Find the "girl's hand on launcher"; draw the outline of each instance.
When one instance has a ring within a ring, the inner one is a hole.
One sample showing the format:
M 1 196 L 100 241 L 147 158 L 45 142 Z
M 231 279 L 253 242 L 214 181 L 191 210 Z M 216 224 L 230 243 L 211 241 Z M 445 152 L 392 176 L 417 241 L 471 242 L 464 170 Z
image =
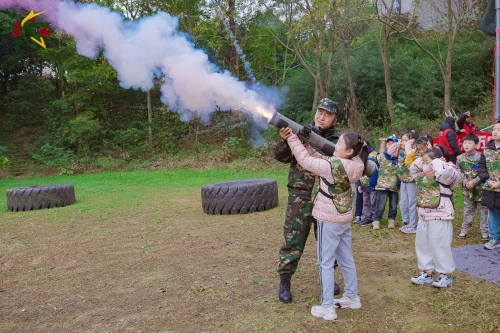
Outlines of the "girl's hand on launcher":
M 287 141 L 291 136 L 293 133 L 292 134 L 292 129 L 287 127 L 288 128 L 281 128 L 279 133 L 283 140 Z

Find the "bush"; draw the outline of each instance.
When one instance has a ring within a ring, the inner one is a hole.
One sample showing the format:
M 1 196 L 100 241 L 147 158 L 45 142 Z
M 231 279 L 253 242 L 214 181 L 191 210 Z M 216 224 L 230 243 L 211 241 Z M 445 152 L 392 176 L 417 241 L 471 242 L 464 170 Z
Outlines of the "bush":
M 70 150 L 66 150 L 63 148 L 59 148 L 52 146 L 49 144 L 45 144 L 40 148 L 41 152 L 37 154 L 32 154 L 32 158 L 39 163 L 42 168 L 57 167 L 63 168 L 67 168 L 69 164 L 73 161 L 77 160 L 77 156 Z
M 0 167 L 3 168 L 4 168 L 10 164 L 10 162 L 8 158 L 4 156 L 3 156 L 6 150 L 7 152 L 8 148 L 4 146 L 0 146 Z

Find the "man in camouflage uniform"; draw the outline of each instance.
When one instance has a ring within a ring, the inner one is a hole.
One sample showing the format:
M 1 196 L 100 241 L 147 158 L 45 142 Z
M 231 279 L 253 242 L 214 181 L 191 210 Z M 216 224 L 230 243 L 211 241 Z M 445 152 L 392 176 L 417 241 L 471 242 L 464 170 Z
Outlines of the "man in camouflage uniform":
M 484 155 L 475 150 L 479 145 L 479 138 L 470 132 L 463 140 L 463 146 L 465 153 L 457 157 L 457 163 L 464 177 L 462 190 L 464 197 L 464 217 L 461 232 L 457 238 L 466 238 L 470 230 L 477 208 L 479 208 L 480 214 L 480 227 L 483 240 L 489 240 L 488 223 L 488 208 L 481 203 L 482 195 L 482 183 L 478 175 L 478 164 L 481 159 L 484 159 Z
M 316 175 L 306 170 L 299 165 L 286 141 L 292 132 L 286 129 L 281 129 L 280 134 L 284 140 L 278 143 L 274 150 L 274 158 L 280 162 L 290 164 L 290 169 L 288 177 L 288 189 L 289 195 L 284 227 L 284 243 L 280 250 L 280 260 L 278 266 L 278 271 L 281 280 L 279 294 L 280 301 L 284 303 L 290 303 L 292 300 L 292 295 L 290 289 L 291 276 L 295 273 L 299 261 L 302 254 L 310 231 L 311 225 L 314 225 L 315 234 L 316 236 L 316 226 L 314 217 L 312 215 L 313 203 L 311 197 L 312 191 L 316 181 Z M 335 124 L 338 113 L 340 109 L 339 104 L 329 99 L 323 98 L 319 103 L 314 120 L 309 124 L 315 127 L 320 127 L 320 135 L 333 143 L 337 142 L 339 135 L 335 129 Z

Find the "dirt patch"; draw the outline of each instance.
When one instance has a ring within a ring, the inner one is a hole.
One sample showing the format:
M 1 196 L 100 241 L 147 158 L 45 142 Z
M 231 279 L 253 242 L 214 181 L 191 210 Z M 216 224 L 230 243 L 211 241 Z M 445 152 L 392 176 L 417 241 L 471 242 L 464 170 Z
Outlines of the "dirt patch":
M 202 213 L 199 188 L 180 189 L 166 186 L 155 190 L 154 196 L 149 198 L 134 197 L 124 204 L 99 211 L 81 211 L 74 207 L 66 207 L 58 210 L 3 214 L 0 225 L 0 331 L 11 332 L 235 332 L 470 332 L 499 330 L 497 297 L 500 287 L 456 271 L 452 288 L 440 290 L 427 286 L 413 286 L 408 279 L 417 273 L 413 235 L 403 235 L 397 230 L 382 229 L 382 233 L 373 234 L 370 229 L 356 227 L 353 231 L 353 248 L 358 271 L 359 288 L 363 306 L 361 310 L 338 309 L 338 322 L 329 322 L 310 316 L 310 306 L 318 304 L 320 290 L 316 260 L 316 242 L 311 234 L 297 273 L 292 280 L 293 304 L 283 305 L 277 300 L 278 280 L 276 270 L 286 204 L 286 188 L 280 187 L 280 206 L 270 211 L 246 215 L 213 216 Z M 112 200 L 112 196 L 100 197 L 95 195 L 84 200 Z M 479 233 L 474 233 L 469 242 L 478 242 Z M 337 281 L 343 286 L 340 270 Z

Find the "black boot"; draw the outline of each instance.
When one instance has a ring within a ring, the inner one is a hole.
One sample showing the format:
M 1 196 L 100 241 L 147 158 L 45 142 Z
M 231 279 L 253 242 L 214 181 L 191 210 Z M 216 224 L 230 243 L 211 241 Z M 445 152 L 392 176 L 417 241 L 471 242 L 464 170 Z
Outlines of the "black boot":
M 281 279 L 279 291 L 279 300 L 283 303 L 291 303 L 292 299 L 292 295 L 290 290 L 291 284 L 291 275 L 284 274 L 280 274 L 280 279 Z
M 334 295 L 336 295 L 340 294 L 340 288 L 336 282 L 335 281 L 334 291 Z

